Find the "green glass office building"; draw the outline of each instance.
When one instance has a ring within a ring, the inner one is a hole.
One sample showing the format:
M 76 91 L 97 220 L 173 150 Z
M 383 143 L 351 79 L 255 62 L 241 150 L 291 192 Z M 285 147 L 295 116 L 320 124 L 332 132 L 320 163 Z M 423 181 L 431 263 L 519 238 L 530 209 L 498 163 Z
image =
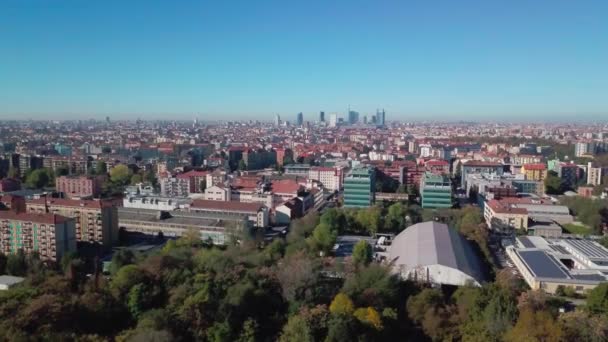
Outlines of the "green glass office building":
M 352 208 L 363 208 L 371 206 L 374 202 L 375 182 L 375 170 L 371 167 L 358 167 L 353 169 L 350 173 L 344 180 L 344 206 Z
M 453 206 L 452 189 L 451 179 L 444 175 L 438 175 L 426 172 L 421 180 L 420 190 L 422 199 L 422 208 L 450 208 Z

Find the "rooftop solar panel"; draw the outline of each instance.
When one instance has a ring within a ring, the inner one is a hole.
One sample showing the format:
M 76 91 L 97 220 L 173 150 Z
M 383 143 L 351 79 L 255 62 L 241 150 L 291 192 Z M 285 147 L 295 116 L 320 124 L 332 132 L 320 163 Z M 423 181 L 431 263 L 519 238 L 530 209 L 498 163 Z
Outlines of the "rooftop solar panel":
M 575 274 L 573 275 L 572 275 L 575 279 L 582 280 L 601 281 L 605 281 L 606 279 L 607 278 L 599 274 Z
M 566 272 L 561 268 L 556 260 L 541 250 L 521 250 L 517 252 L 523 260 L 528 266 L 530 270 L 536 277 L 545 278 L 555 278 L 568 279 L 570 278 Z
M 588 257 L 595 258 L 608 258 L 608 250 L 602 247 L 591 241 L 583 240 L 568 240 L 567 243 Z
M 556 252 L 562 254 L 570 254 L 563 246 L 557 245 L 549 245 L 550 248 Z
M 519 239 L 522 244 L 525 248 L 534 248 L 535 246 L 528 238 L 524 236 L 525 237 L 519 237 Z

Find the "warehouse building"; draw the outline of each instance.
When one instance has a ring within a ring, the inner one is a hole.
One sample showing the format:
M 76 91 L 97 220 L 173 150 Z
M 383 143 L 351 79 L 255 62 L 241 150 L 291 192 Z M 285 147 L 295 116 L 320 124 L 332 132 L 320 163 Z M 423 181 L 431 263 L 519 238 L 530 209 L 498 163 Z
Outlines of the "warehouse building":
M 507 247 L 507 254 L 516 267 L 523 278 L 533 290 L 541 289 L 548 293 L 554 294 L 559 288 L 571 287 L 578 293 L 583 293 L 594 288 L 599 284 L 608 280 L 608 250 L 595 241 L 583 239 L 547 239 L 537 236 L 517 237 L 515 245 Z
M 394 272 L 405 278 L 436 284 L 462 286 L 471 284 L 479 287 L 483 279 L 483 274 L 478 256 L 473 251 L 468 241 L 461 236 L 455 229 L 449 228 L 446 224 L 430 221 L 416 224 L 406 229 L 395 237 L 390 247 L 388 259 L 391 263 Z

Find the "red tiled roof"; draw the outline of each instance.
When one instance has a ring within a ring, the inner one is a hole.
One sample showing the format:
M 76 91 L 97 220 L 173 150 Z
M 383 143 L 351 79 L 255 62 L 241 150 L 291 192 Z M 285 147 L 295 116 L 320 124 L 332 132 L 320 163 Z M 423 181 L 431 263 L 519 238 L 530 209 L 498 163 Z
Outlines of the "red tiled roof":
M 193 170 L 177 175 L 176 178 L 184 178 L 197 177 L 201 177 L 205 176 L 211 172 L 205 171 L 198 171 Z
M 111 202 L 108 201 L 92 200 L 62 199 L 60 198 L 50 198 L 40 197 L 42 198 L 27 200 L 26 203 L 31 204 L 43 205 L 47 204 L 50 206 L 78 207 L 83 207 L 87 208 L 100 209 L 106 207 L 111 206 Z
M 528 214 L 528 213 L 527 209 L 523 208 L 514 208 L 510 206 L 506 203 L 503 203 L 503 201 L 494 200 L 490 200 L 487 205 L 494 210 L 494 212 L 498 213 L 509 214 L 517 214 L 524 215 Z
M 16 213 L 12 211 L 0 211 L 0 220 L 5 220 L 20 221 L 40 223 L 48 224 L 52 224 L 63 223 L 70 219 L 60 215 L 50 214 L 21 213 Z
M 547 168 L 548 167 L 544 164 L 538 163 L 534 164 L 524 164 L 525 171 L 526 170 L 546 170 Z

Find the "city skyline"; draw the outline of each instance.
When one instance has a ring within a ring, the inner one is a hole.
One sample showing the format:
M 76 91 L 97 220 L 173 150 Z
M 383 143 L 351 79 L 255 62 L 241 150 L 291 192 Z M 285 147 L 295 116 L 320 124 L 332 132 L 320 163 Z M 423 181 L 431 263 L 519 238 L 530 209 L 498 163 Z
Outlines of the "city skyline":
M 371 113 L 380 105 L 397 121 L 433 118 L 440 120 L 489 120 L 508 116 L 512 120 L 554 119 L 559 120 L 591 120 L 608 115 L 605 93 L 608 88 L 608 49 L 603 39 L 608 32 L 604 18 L 608 5 L 600 0 L 582 3 L 542 1 L 503 5 L 477 1 L 455 3 L 388 2 L 381 5 L 339 1 L 331 4 L 315 1 L 296 6 L 274 1 L 234 6 L 183 1 L 179 6 L 160 1 L 153 5 L 121 2 L 79 3 L 63 0 L 48 2 L 28 2 L 9 0 L 1 4 L 0 62 L 0 119 L 71 119 L 112 116 L 133 119 L 191 118 L 193 113 L 236 120 L 281 114 L 286 117 L 296 113 L 341 112 L 349 105 L 362 113 Z

